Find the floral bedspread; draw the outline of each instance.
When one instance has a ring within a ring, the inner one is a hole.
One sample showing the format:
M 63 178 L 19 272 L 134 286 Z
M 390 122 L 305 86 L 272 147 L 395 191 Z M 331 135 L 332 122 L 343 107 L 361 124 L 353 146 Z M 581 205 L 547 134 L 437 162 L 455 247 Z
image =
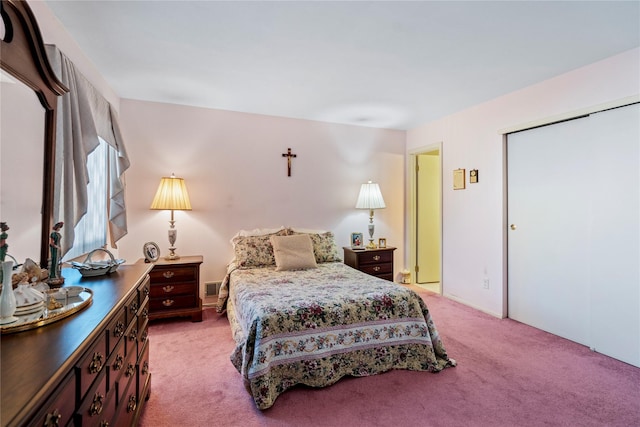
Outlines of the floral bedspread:
M 340 263 L 319 264 L 317 269 L 277 272 L 274 267 L 236 269 L 230 273 L 227 311 L 236 345 L 230 360 L 242 375 L 258 408 L 265 409 L 273 405 L 279 395 L 296 384 L 318 387 L 330 386 L 344 376 L 368 376 L 395 369 L 437 372 L 448 366 L 455 366 L 455 361 L 448 357 L 425 302 L 414 292 L 400 285 L 365 274 Z

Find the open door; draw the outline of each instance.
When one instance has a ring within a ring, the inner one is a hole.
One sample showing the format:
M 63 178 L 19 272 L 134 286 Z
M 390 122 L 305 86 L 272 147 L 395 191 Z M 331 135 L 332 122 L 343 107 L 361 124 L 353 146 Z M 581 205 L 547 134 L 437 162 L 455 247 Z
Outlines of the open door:
M 439 283 L 441 279 L 441 196 L 440 192 L 441 182 L 440 149 L 435 150 L 415 155 L 415 184 L 416 195 L 415 200 L 415 237 L 416 264 L 414 269 L 417 284 L 430 283 Z

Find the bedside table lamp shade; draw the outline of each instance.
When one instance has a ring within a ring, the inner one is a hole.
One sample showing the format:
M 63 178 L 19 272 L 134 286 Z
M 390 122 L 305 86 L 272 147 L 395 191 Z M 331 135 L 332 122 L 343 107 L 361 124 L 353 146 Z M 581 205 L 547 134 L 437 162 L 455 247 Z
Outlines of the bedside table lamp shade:
M 370 236 L 367 248 L 374 249 L 377 247 L 373 241 L 374 228 L 373 219 L 375 209 L 379 209 L 386 208 L 385 203 L 378 184 L 371 181 L 366 182 L 368 183 L 362 184 L 356 205 L 356 209 L 368 209 L 370 214 L 370 219 L 368 227 L 369 235 Z
M 168 232 L 170 246 L 169 250 L 170 254 L 164 258 L 170 260 L 180 258 L 175 252 L 175 242 L 177 238 L 177 230 L 175 229 L 174 210 L 192 210 L 184 179 L 175 177 L 172 173 L 172 177 L 163 177 L 161 180 L 150 208 L 152 210 L 171 210 L 170 228 Z

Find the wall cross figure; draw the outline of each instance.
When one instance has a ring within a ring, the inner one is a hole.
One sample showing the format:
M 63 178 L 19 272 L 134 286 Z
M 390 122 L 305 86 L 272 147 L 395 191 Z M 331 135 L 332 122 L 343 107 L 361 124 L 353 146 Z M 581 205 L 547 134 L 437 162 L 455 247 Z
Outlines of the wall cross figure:
M 291 148 L 287 148 L 287 153 L 283 153 L 282 156 L 283 157 L 287 157 L 287 165 L 288 175 L 286 176 L 290 177 L 291 176 L 292 158 L 296 158 L 297 156 L 296 154 L 292 154 L 292 152 Z

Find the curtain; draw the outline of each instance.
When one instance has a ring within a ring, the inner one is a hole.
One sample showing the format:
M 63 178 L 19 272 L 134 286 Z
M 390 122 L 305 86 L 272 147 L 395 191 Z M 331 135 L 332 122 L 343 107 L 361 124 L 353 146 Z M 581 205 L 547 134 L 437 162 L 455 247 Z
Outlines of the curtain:
M 46 45 L 47 53 L 53 69 L 59 79 L 70 89 L 69 93 L 59 97 L 58 102 L 56 137 L 54 215 L 54 223 L 61 221 L 65 223 L 62 231 L 62 255 L 66 253 L 73 244 L 75 237 L 74 228 L 87 211 L 87 185 L 90 179 L 87 163 L 87 157 L 99 144 L 98 135 L 111 146 L 108 163 L 108 195 L 109 235 L 111 246 L 115 248 L 118 240 L 127 234 L 124 173 L 130 165 L 114 109 L 109 103 L 75 67 L 73 63 L 55 45 Z

